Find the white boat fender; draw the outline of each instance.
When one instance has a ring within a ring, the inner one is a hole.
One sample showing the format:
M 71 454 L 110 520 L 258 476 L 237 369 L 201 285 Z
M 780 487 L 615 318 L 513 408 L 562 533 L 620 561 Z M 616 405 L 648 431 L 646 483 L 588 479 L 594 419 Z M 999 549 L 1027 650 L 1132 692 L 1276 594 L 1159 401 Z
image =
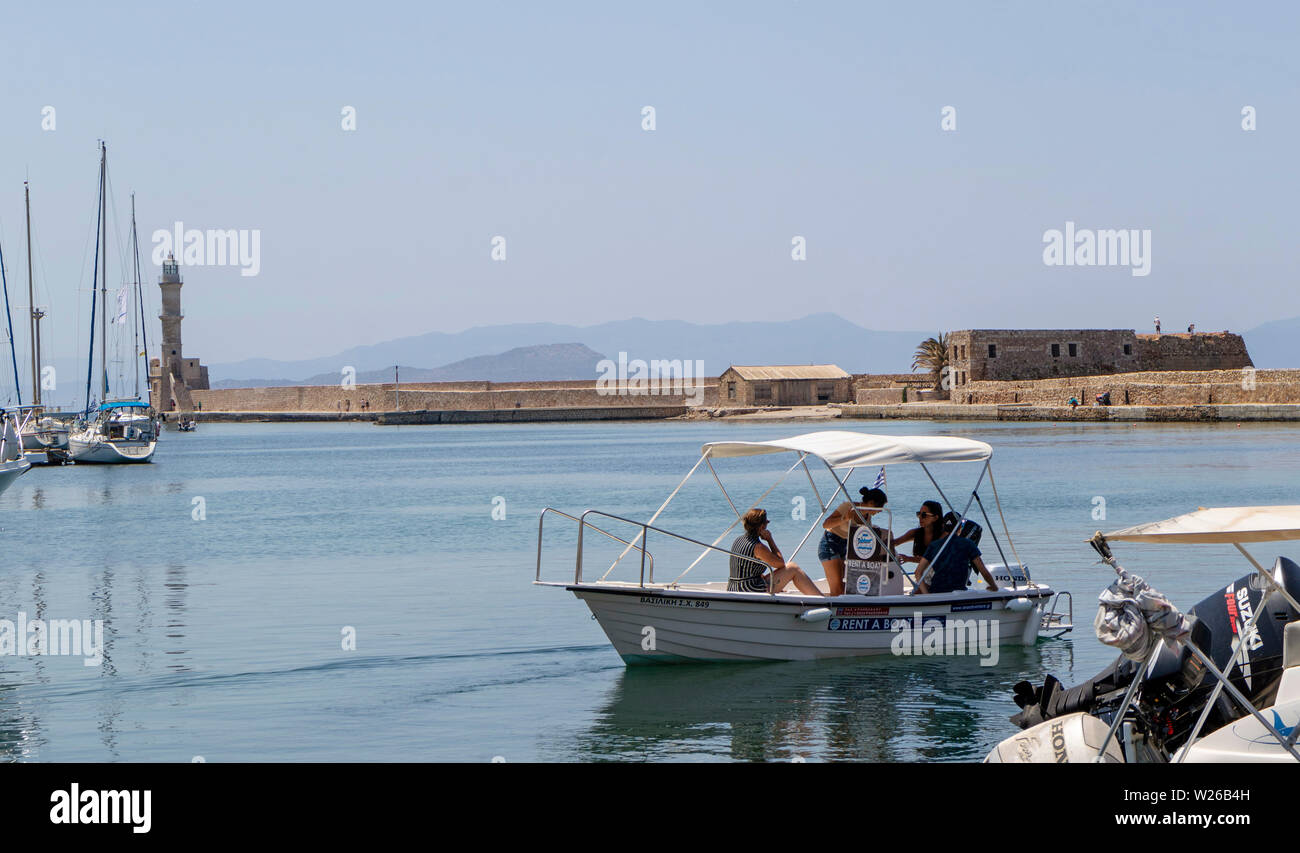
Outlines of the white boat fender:
M 1036 605 L 1026 597 L 1020 597 L 1007 601 L 1003 608 L 1013 612 L 1024 612 L 1031 609 Z
M 825 607 L 821 607 L 805 611 L 799 614 L 797 618 L 805 622 L 819 622 L 828 620 L 832 614 L 832 609 Z

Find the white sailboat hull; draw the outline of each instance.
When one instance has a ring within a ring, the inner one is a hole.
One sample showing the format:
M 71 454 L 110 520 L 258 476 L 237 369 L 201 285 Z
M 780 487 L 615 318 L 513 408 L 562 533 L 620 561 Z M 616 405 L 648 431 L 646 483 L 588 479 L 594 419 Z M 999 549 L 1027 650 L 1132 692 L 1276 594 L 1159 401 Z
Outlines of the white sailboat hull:
M 31 468 L 30 462 L 24 458 L 20 458 L 12 460 L 0 462 L 0 495 L 19 478 Z
M 151 461 L 156 447 L 157 441 L 112 441 L 70 436 L 68 442 L 68 455 L 77 464 L 104 464 L 147 463 Z
M 956 642 L 945 643 L 939 655 L 978 655 L 980 647 L 1036 642 L 1042 612 L 1055 592 L 1042 586 L 996 592 L 970 591 L 921 596 L 843 596 L 832 599 L 796 595 L 726 592 L 724 583 L 719 591 L 668 589 L 630 585 L 618 590 L 604 583 L 565 586 L 587 604 L 616 650 L 627 664 L 665 663 L 689 661 L 791 661 L 895 654 L 930 655 L 922 640 L 939 626 L 953 634 Z M 920 628 L 913 631 L 920 613 Z

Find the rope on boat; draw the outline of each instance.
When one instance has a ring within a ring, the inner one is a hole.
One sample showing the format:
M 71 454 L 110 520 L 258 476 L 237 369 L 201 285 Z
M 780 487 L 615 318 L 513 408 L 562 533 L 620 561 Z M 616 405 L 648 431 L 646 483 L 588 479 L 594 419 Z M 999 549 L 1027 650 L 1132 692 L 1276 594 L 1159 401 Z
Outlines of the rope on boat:
M 1029 568 L 1019 556 L 1016 550 L 1015 546 L 1005 519 L 996 487 L 994 476 L 991 469 L 991 465 L 987 465 L 987 470 L 991 488 L 995 499 L 995 503 L 1009 545 L 1017 562 L 1024 573 L 1027 581 L 1032 581 Z

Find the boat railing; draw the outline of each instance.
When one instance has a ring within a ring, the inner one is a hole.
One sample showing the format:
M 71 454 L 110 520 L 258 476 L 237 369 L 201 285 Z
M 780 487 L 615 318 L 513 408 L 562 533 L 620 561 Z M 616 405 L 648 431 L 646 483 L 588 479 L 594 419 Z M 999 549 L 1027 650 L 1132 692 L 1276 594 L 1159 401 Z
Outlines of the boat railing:
M 637 547 L 642 553 L 640 584 L 643 588 L 646 584 L 646 561 L 647 553 L 644 548 L 649 532 L 653 531 L 680 541 L 742 559 L 754 559 L 725 548 L 666 530 L 649 524 L 598 510 L 590 509 L 584 512 L 581 518 L 583 526 L 579 530 L 575 574 L 575 583 L 582 583 L 583 557 L 583 527 L 587 526 L 586 518 L 590 515 L 595 515 L 641 528 L 641 532 L 633 541 L 642 543 Z M 650 563 L 651 572 L 649 580 L 653 584 L 653 562 Z
M 589 527 L 593 530 L 630 548 L 642 551 L 643 556 L 649 560 L 650 574 L 653 583 L 653 555 L 647 554 L 644 549 L 627 540 L 605 530 L 580 518 L 551 507 L 545 507 L 539 519 L 537 562 L 535 581 L 540 581 L 544 522 L 548 513 L 560 516 L 579 524 L 579 549 L 581 549 L 582 536 L 581 532 L 584 527 Z M 581 557 L 579 553 L 579 567 L 581 563 Z

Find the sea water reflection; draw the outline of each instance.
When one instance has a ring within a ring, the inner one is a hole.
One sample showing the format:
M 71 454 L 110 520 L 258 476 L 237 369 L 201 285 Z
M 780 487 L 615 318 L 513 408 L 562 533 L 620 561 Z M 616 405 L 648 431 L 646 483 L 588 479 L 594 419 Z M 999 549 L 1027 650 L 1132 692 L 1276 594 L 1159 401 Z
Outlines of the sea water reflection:
M 1014 706 L 1008 701 L 1019 672 L 1072 668 L 1073 648 L 1069 641 L 1044 641 L 1033 647 L 1003 646 L 1002 665 L 986 670 L 974 659 L 888 657 L 808 663 L 713 664 L 629 667 L 620 673 L 591 726 L 549 758 L 560 760 L 714 760 L 721 758 L 742 761 L 848 760 L 882 762 L 933 760 L 980 760 L 996 743 Z

